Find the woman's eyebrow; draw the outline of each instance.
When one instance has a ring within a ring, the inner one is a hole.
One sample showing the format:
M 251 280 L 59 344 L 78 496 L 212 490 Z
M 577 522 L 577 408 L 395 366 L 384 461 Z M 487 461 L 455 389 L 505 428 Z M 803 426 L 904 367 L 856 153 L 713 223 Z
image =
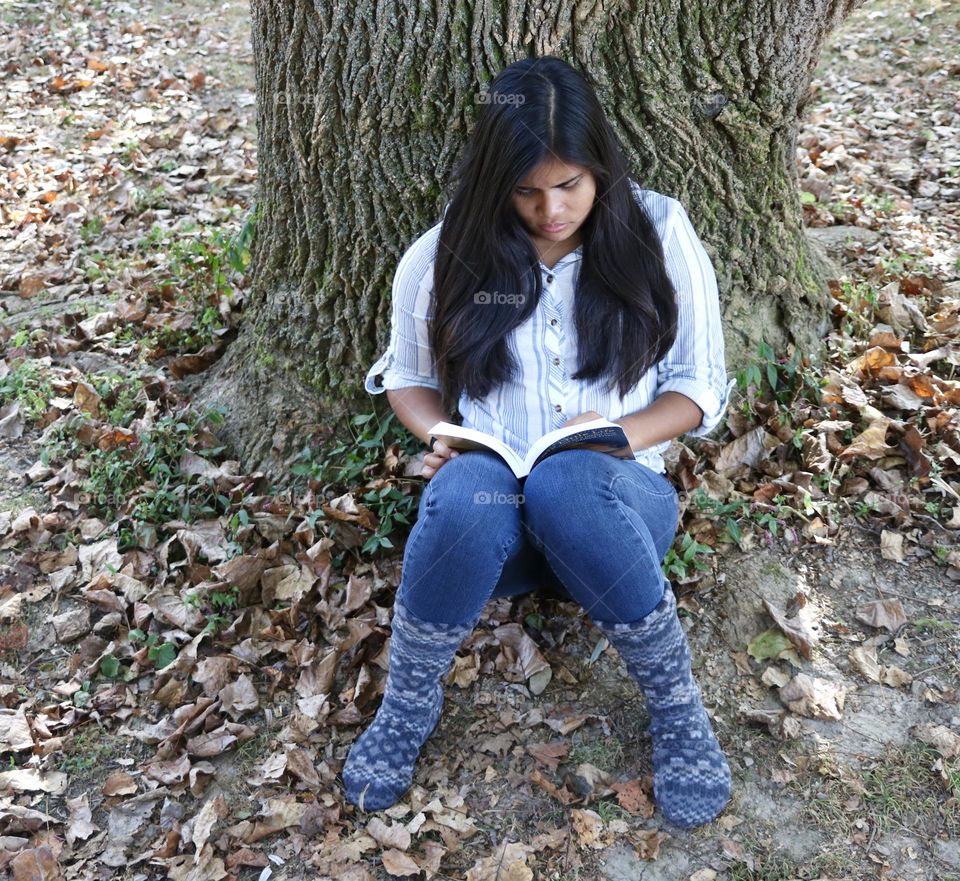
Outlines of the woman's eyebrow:
M 553 188 L 563 186 L 573 181 L 582 176 L 583 173 L 579 173 L 573 177 L 554 186 Z M 539 188 L 532 187 L 521 184 L 517 184 L 518 188 L 525 189 L 530 189 L 535 190 Z

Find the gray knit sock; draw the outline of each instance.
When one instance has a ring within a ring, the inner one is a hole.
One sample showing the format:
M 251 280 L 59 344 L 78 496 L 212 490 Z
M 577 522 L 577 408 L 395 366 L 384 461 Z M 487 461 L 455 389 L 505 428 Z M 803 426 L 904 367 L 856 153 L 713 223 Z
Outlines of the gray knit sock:
M 394 606 L 387 678 L 383 700 L 373 721 L 352 746 L 342 772 L 348 800 L 362 810 L 382 810 L 395 804 L 404 794 L 411 784 L 420 749 L 429 737 L 439 720 L 444 699 L 443 682 L 457 649 L 474 628 L 474 624 L 431 623 L 415 617 L 397 598 Z
M 629 672 L 644 693 L 651 718 L 650 733 L 653 741 L 654 795 L 665 817 L 677 826 L 691 828 L 707 823 L 719 815 L 730 798 L 731 776 L 729 768 L 702 703 L 700 691 L 692 675 L 690 654 L 686 635 L 676 614 L 676 601 L 671 588 L 667 586 L 662 601 L 645 618 L 633 623 L 593 622 L 601 629 L 623 658 Z

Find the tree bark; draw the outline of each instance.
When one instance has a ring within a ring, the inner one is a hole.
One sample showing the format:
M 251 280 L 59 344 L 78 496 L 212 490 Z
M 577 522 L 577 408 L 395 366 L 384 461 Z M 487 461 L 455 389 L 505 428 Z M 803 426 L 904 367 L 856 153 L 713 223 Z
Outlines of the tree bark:
M 827 314 L 823 270 L 803 233 L 794 158 L 798 122 L 824 38 L 861 0 L 740 0 L 720 5 L 660 0 L 572 0 L 524 5 L 502 0 L 421 4 L 331 0 L 251 0 L 258 103 L 259 209 L 250 294 L 238 338 L 206 377 L 196 402 L 230 408 L 225 437 L 246 465 L 280 475 L 303 444 L 319 441 L 318 428 L 344 433 L 344 417 L 376 407 L 361 385 L 367 368 L 386 345 L 389 331 L 390 284 L 398 259 L 415 238 L 440 218 L 446 181 L 473 121 L 479 92 L 505 64 L 522 57 L 556 54 L 588 73 L 627 152 L 640 185 L 681 199 L 716 266 L 723 305 L 729 369 L 735 369 L 763 337 L 779 350 L 789 341 L 813 353 Z

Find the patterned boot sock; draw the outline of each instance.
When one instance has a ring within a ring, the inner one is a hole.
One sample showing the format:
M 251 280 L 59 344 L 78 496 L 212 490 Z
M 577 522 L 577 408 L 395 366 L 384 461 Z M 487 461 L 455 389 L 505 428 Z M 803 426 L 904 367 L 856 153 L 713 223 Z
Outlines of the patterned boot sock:
M 387 678 L 382 702 L 373 721 L 352 746 L 342 772 L 348 800 L 362 810 L 373 811 L 390 807 L 402 797 L 411 784 L 419 751 L 438 723 L 444 700 L 443 679 L 447 673 L 457 649 L 474 628 L 475 624 L 430 623 L 414 616 L 397 598 L 394 606 Z
M 632 623 L 594 622 L 618 651 L 645 696 L 651 720 L 650 731 L 653 743 L 654 795 L 665 817 L 680 828 L 693 828 L 713 820 L 723 809 L 730 797 L 731 773 L 702 702 L 700 691 L 692 674 L 690 653 L 686 635 L 676 613 L 676 602 L 672 589 L 667 585 L 663 598 L 655 609 L 644 618 Z

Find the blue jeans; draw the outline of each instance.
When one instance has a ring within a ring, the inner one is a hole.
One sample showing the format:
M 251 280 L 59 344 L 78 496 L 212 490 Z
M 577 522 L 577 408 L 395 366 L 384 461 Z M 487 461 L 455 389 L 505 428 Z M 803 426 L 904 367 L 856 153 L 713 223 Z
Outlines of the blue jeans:
M 423 620 L 456 624 L 475 622 L 490 597 L 514 596 L 545 587 L 578 602 L 594 621 L 632 622 L 644 617 L 659 603 L 667 586 L 660 565 L 677 531 L 678 495 L 668 478 L 633 459 L 622 459 L 598 451 L 578 449 L 557 453 L 538 464 L 528 476 L 520 481 L 498 455 L 487 451 L 466 451 L 442 465 L 424 489 L 416 522 L 406 542 L 399 595 L 406 607 Z

